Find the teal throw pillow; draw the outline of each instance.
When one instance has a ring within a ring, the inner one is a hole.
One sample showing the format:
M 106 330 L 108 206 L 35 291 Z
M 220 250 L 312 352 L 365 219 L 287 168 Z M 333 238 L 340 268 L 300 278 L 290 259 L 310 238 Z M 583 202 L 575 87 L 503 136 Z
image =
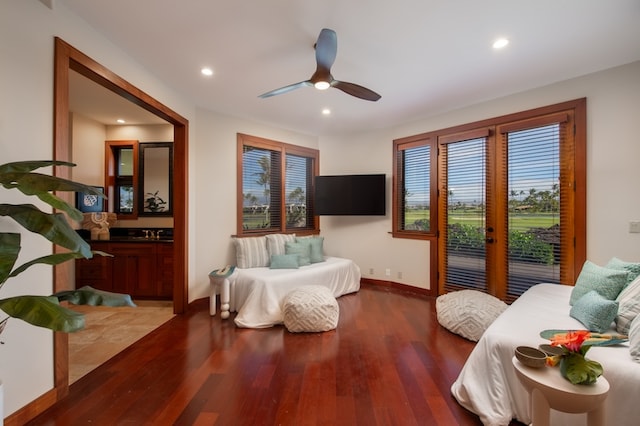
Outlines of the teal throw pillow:
M 607 299 L 614 301 L 621 291 L 627 285 L 627 272 L 623 270 L 618 270 L 601 267 L 587 260 L 584 265 L 570 296 L 570 305 L 572 305 L 589 291 L 594 290 Z
M 296 242 L 310 245 L 310 263 L 317 263 L 325 261 L 323 253 L 323 245 L 324 237 L 296 237 Z
M 298 262 L 299 266 L 305 266 L 310 264 L 310 255 L 311 247 L 309 244 L 305 244 L 296 242 L 285 242 L 285 254 L 291 254 L 298 255 Z
M 640 263 L 628 262 L 619 259 L 614 257 L 604 266 L 607 268 L 620 270 L 624 270 L 628 272 L 627 285 L 634 281 L 640 274 Z
M 595 291 L 590 291 L 575 302 L 570 311 L 570 316 L 578 320 L 590 331 L 599 333 L 603 333 L 609 329 L 617 314 L 618 308 L 618 302 L 607 299 Z
M 298 269 L 299 265 L 298 261 L 299 257 L 297 254 L 277 254 L 271 256 L 270 261 L 270 269 Z

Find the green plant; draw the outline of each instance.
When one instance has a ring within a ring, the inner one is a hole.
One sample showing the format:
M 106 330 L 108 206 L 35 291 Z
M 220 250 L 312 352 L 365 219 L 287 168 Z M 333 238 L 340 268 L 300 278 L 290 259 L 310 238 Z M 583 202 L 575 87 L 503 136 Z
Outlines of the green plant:
M 152 212 L 161 212 L 165 210 L 167 202 L 162 199 L 158 194 L 159 190 L 154 193 L 145 193 L 145 210 L 148 210 Z
M 6 189 L 17 189 L 25 195 L 37 197 L 43 202 L 60 211 L 56 213 L 45 213 L 33 204 L 12 204 L 0 203 L 0 216 L 8 216 L 25 229 L 42 236 L 53 243 L 66 248 L 68 252 L 52 254 L 37 258 L 15 267 L 21 248 L 21 234 L 14 232 L 0 232 L 0 290 L 9 279 L 16 276 L 35 264 L 57 265 L 72 259 L 91 258 L 94 254 L 107 255 L 106 253 L 92 251 L 90 247 L 70 225 L 65 215 L 76 221 L 82 220 L 82 213 L 53 193 L 55 191 L 82 192 L 104 197 L 102 193 L 89 186 L 53 176 L 32 172 L 37 169 L 52 166 L 61 166 L 72 167 L 76 164 L 57 161 L 24 161 L 0 165 L 0 184 Z M 135 306 L 128 295 L 105 292 L 86 287 L 80 289 L 62 292 L 49 296 L 39 296 L 25 295 L 0 299 L 0 309 L 10 316 L 0 321 L 0 333 L 10 317 L 18 318 L 31 324 L 56 331 L 71 332 L 84 328 L 84 315 L 61 306 L 61 301 L 77 304 L 120 306 L 126 305 Z

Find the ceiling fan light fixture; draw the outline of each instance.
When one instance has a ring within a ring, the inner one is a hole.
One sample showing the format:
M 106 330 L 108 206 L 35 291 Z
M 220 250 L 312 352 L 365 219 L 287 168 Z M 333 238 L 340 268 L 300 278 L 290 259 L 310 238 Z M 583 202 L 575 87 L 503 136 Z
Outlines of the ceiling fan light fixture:
M 319 81 L 314 83 L 314 87 L 319 90 L 325 90 L 329 88 L 330 87 L 330 83 L 326 81 Z

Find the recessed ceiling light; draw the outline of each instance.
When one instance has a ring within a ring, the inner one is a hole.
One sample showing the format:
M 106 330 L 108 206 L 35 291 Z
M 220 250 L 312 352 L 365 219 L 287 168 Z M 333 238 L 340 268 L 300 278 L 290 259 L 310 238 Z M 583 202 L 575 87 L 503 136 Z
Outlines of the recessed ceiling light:
M 509 40 L 505 38 L 499 38 L 492 45 L 494 49 L 500 49 L 505 47 L 509 44 Z
M 322 110 L 322 114 L 325 115 L 329 115 L 331 114 L 331 110 L 329 108 L 325 108 Z
M 123 124 L 127 122 L 123 119 L 117 119 L 116 121 L 118 122 L 116 123 Z
M 201 69 L 201 73 L 206 76 L 211 76 L 213 75 L 213 71 L 212 69 L 208 67 L 205 67 Z

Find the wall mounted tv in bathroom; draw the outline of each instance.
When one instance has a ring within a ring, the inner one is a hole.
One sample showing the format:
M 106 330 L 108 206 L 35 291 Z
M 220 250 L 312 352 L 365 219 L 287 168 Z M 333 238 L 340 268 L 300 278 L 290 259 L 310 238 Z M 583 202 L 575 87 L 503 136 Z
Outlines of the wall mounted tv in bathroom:
M 314 203 L 314 210 L 316 215 L 374 215 L 385 216 L 386 203 L 385 174 L 360 174 L 358 175 L 334 175 L 316 176 L 315 180 Z

